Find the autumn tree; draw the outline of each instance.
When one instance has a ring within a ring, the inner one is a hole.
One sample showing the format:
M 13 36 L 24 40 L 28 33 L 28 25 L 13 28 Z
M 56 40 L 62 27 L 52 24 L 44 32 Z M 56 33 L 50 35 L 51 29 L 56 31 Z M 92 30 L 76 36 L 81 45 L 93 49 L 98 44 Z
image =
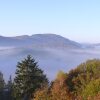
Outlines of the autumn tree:
M 56 78 L 52 83 L 51 81 L 51 85 L 48 87 L 43 88 L 36 91 L 34 100 L 72 100 L 72 95 L 69 90 L 66 84 L 67 74 L 62 71 L 59 71 Z
M 72 98 L 72 94 L 70 92 L 68 87 L 66 83 L 67 78 L 67 74 L 62 71 L 59 71 L 57 75 L 57 77 L 53 83 L 51 89 L 52 100 L 71 100 Z
M 50 92 L 48 87 L 46 86 L 37 90 L 36 91 L 34 94 L 34 99 L 32 100 L 53 100 L 51 96 L 51 92 Z

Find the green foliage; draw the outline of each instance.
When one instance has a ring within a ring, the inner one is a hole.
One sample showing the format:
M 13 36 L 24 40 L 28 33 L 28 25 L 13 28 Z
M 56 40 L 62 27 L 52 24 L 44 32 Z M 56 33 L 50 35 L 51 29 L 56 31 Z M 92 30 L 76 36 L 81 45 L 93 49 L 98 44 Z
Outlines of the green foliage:
M 14 95 L 16 99 L 17 100 L 22 100 L 20 99 L 25 98 L 30 99 L 28 98 L 33 96 L 32 95 L 37 88 L 41 88 L 44 84 L 48 84 L 48 81 L 45 75 L 44 75 L 42 70 L 38 68 L 37 62 L 35 62 L 35 60 L 29 55 L 30 56 L 26 56 L 28 57 L 20 62 L 18 62 L 16 71 L 16 75 L 14 81 L 14 91 L 15 89 L 14 93 L 15 91 Z
M 88 85 L 87 84 L 85 88 L 82 92 L 82 97 L 85 99 L 89 97 L 90 96 L 94 96 L 100 92 L 100 79 L 95 80 L 91 81 Z
M 68 79 L 67 83 L 70 89 L 70 91 L 74 92 L 74 94 L 77 93 L 75 94 L 79 94 L 85 87 L 90 81 L 100 78 L 100 60 L 96 59 L 92 60 L 88 60 L 87 62 L 81 64 L 75 69 L 70 71 L 67 76 L 68 78 Z

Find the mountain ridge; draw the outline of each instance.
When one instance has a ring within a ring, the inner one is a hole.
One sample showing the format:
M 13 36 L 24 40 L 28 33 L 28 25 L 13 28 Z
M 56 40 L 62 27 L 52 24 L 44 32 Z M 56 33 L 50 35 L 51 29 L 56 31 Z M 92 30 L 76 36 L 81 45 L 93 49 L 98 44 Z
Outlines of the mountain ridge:
M 62 36 L 54 34 L 35 34 L 30 36 L 26 35 L 12 37 L 8 37 L 0 36 L 0 42 L 1 40 L 0 46 L 4 46 L 2 45 L 7 46 L 16 46 L 14 45 L 18 46 L 22 46 L 25 45 L 23 46 L 30 45 L 41 46 L 42 47 L 43 46 L 58 47 L 62 46 L 66 48 L 81 48 L 81 44 L 77 42 L 71 40 Z

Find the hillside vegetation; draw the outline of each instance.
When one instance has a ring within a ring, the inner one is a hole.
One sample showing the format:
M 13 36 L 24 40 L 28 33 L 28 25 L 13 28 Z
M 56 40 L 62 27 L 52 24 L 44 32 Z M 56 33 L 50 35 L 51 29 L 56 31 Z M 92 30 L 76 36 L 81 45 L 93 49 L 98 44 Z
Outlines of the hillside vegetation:
M 76 68 L 72 70 L 68 73 L 61 72 L 63 71 L 58 72 L 58 74 L 56 78 L 52 83 L 51 81 L 51 85 L 47 87 L 40 89 L 36 91 L 34 97 L 35 95 L 35 100 L 100 100 L 100 60 L 96 59 L 92 60 L 88 60 L 87 62 L 81 64 Z M 42 98 L 44 99 L 41 99 Z
M 1 72 L 0 77 L 0 97 L 2 100 L 6 100 L 8 97 L 8 100 L 100 100 L 100 60 L 98 59 L 89 60 L 81 64 L 74 69 L 70 70 L 68 73 L 62 72 L 64 71 L 59 71 L 55 79 L 51 82 L 49 82 L 46 76 L 43 72 L 39 67 L 37 62 L 30 56 L 26 56 L 28 57 L 22 60 L 23 61 L 18 62 L 15 77 L 13 82 L 10 76 L 10 80 L 6 84 L 3 78 L 3 74 Z M 5 90 L 6 88 L 6 92 Z

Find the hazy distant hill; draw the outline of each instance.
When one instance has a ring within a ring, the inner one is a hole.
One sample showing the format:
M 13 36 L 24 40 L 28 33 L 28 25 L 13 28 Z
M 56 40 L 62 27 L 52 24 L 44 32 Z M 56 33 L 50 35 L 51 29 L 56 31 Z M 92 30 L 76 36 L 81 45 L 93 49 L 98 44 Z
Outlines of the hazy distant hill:
M 58 35 L 52 34 L 35 34 L 37 35 L 28 36 L 28 35 L 13 37 L 2 37 L 1 35 L 0 40 L 0 46 L 9 46 L 7 47 L 11 46 L 15 46 L 13 47 L 20 46 L 30 46 L 45 47 L 56 47 L 54 48 L 58 47 L 62 48 L 60 47 L 65 48 L 81 48 L 81 44 L 78 43 L 70 40 Z

